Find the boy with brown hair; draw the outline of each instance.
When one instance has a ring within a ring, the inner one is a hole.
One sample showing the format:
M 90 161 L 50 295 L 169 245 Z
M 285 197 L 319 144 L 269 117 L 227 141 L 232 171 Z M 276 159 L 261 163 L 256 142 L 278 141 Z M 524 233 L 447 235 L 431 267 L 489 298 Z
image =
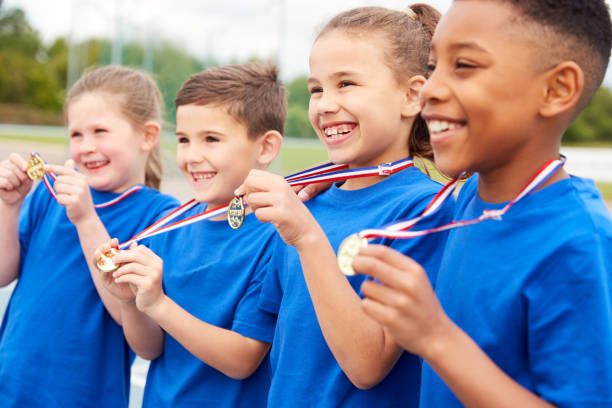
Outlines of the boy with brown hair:
M 202 406 L 229 407 L 264 407 L 266 403 L 269 380 L 268 367 L 261 363 L 269 349 L 275 322 L 271 315 L 258 309 L 257 305 L 263 273 L 271 254 L 269 243 L 275 233 L 273 226 L 259 222 L 253 214 L 246 213 L 241 229 L 235 230 L 229 224 L 224 213 L 151 238 L 147 246 L 134 245 L 111 259 L 121 267 L 105 277 L 109 290 L 122 300 L 121 314 L 125 336 L 133 350 L 143 358 L 152 360 L 147 379 L 143 407 L 185 407 Z M 177 163 L 191 186 L 195 198 L 200 204 L 181 215 L 185 220 L 204 211 L 227 205 L 234 197 L 233 193 L 252 168 L 264 169 L 277 156 L 281 144 L 286 112 L 286 93 L 278 77 L 277 67 L 271 65 L 246 64 L 220 67 L 193 75 L 183 85 L 175 99 L 177 110 Z M 108 245 L 99 249 L 98 255 L 108 249 Z
M 575 1 L 509 0 L 456 0 L 436 28 L 430 62 L 433 72 L 422 90 L 423 115 L 429 126 L 437 167 L 454 177 L 464 171 L 479 172 L 466 183 L 458 197 L 455 220 L 471 220 L 496 213 L 502 220 L 490 219 L 450 231 L 434 293 L 420 264 L 386 247 L 371 246 L 362 250 L 352 263 L 355 269 L 376 279 L 363 284 L 363 309 L 388 329 L 402 346 L 425 359 L 422 379 L 421 407 L 547 407 L 551 406 L 612 407 L 612 219 L 592 181 L 570 176 L 563 169 L 558 148 L 564 131 L 586 106 L 603 80 L 610 55 L 612 33 L 609 10 L 603 0 Z M 522 196 L 527 184 L 534 188 L 530 194 Z

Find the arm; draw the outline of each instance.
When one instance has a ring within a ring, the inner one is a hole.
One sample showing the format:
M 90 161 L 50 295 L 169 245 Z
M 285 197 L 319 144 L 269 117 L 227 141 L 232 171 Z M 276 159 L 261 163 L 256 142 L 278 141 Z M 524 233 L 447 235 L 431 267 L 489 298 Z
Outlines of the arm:
M 3 249 L 3 261 L 0 265 L 0 287 L 4 287 L 13 281 L 18 278 L 21 247 L 19 239 L 19 216 L 23 202 L 32 185 L 32 181 L 28 177 L 26 173 L 27 163 L 23 158 L 16 154 L 11 154 L 8 160 L 3 161 L 0 165 L 0 232 L 0 245 Z
M 47 170 L 57 174 L 54 188 L 57 194 L 57 202 L 66 208 L 67 216 L 76 228 L 83 253 L 95 287 L 105 307 L 111 316 L 118 324 L 122 325 L 120 305 L 119 301 L 105 289 L 100 275 L 94 263 L 94 253 L 99 244 L 110 241 L 110 236 L 95 210 L 88 184 L 85 176 L 74 169 L 74 164 L 72 160 L 68 160 L 64 166 L 52 165 L 47 165 Z
M 135 304 L 139 311 L 173 337 L 199 359 L 234 379 L 243 379 L 252 374 L 262 361 L 269 348 L 270 344 L 243 336 L 239 333 L 203 322 L 183 309 L 163 292 L 162 281 L 163 261 L 149 249 L 143 246 L 134 246 L 128 251 L 123 251 L 112 259 L 125 264 L 114 273 L 116 283 L 128 283 L 137 290 Z M 132 337 L 127 339 L 131 345 L 136 341 Z M 149 338 L 140 336 L 141 341 Z
M 422 357 L 428 362 L 464 405 L 471 408 L 500 407 L 553 407 L 551 405 L 520 385 L 502 371 L 478 346 L 471 338 L 451 321 L 443 311 L 423 270 L 415 261 L 387 247 L 374 245 L 361 250 L 354 260 L 353 266 L 358 273 L 366 274 L 377 280 L 363 282 L 362 291 L 366 297 L 362 302 L 363 310 L 382 325 L 407 350 Z
M 363 389 L 369 388 L 377 384 L 386 376 L 403 351 L 379 324 L 361 309 L 361 300 L 337 265 L 336 255 L 320 226 L 282 178 L 269 173 L 253 170 L 249 175 L 237 193 L 244 193 L 249 206 L 254 209 L 256 216 L 263 222 L 270 222 L 274 224 L 284 241 L 298 250 L 304 275 L 320 326 L 326 341 L 336 360 L 354 385 Z

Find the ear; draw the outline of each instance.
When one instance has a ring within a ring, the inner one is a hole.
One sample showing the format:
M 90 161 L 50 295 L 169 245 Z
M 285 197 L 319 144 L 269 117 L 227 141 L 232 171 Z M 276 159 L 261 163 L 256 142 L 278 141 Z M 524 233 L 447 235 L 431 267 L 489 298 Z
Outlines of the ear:
M 144 126 L 144 137 L 143 141 L 141 145 L 141 149 L 145 152 L 151 151 L 159 142 L 161 130 L 161 126 L 158 122 L 154 121 L 147 121 Z
M 411 118 L 419 114 L 421 110 L 421 106 L 419 97 L 420 91 L 426 81 L 425 77 L 421 75 L 415 75 L 408 80 L 405 88 L 406 90 L 403 107 L 402 108 L 402 117 L 407 117 Z
M 581 98 L 584 88 L 584 74 L 581 68 L 573 61 L 564 61 L 548 71 L 545 75 L 546 86 L 545 93 L 539 112 L 541 116 L 548 118 L 556 116 L 572 110 L 577 105 Z
M 259 152 L 256 160 L 258 165 L 263 169 L 267 167 L 278 155 L 280 151 L 281 146 L 283 137 L 278 131 L 272 130 L 268 130 L 265 134 L 261 135 L 258 141 L 259 145 Z

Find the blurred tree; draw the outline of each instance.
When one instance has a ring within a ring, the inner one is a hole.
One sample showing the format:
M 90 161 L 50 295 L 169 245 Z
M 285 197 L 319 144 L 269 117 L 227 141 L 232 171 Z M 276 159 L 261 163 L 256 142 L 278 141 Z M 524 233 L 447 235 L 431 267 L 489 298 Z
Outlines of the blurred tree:
M 597 91 L 589 105 L 567 130 L 564 136 L 564 142 L 576 143 L 589 142 L 612 142 L 612 92 L 609 88 L 603 87 Z
M 63 96 L 63 77 L 58 76 L 58 70 L 65 69 L 65 62 L 60 52 L 61 47 L 57 46 L 47 50 L 44 45 L 38 32 L 27 21 L 23 10 L 16 8 L 6 9 L 0 9 L 0 102 L 3 106 L 10 105 L 10 111 L 15 112 L 13 105 L 25 104 L 33 107 L 37 110 L 49 112 L 57 112 L 61 111 Z M 45 115 L 47 121 L 55 122 L 60 119 L 50 119 Z
M 288 92 L 288 109 L 285 133 L 286 137 L 311 138 L 316 138 L 316 135 L 310 123 L 308 116 L 308 110 L 310 98 L 310 94 L 307 85 L 307 76 L 298 76 L 286 85 Z

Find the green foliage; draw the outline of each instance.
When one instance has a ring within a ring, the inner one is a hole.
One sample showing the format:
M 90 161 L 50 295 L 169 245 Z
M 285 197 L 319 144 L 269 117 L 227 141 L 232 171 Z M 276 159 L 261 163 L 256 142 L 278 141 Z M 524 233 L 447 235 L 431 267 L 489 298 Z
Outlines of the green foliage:
M 612 92 L 609 88 L 602 87 L 596 93 L 589 105 L 567 130 L 564 136 L 564 142 L 573 143 L 612 142 Z
M 49 50 L 45 48 L 38 32 L 28 24 L 23 10 L 13 9 L 4 10 L 0 9 L 0 99 L 1 103 L 26 104 L 47 111 L 52 111 L 56 112 L 61 110 L 64 84 L 57 74 L 57 70 L 64 68 L 63 57 L 59 53 L 61 47 L 57 46 Z M 50 70 L 48 65 L 56 69 Z
M 307 76 L 299 76 L 286 85 L 288 92 L 288 110 L 285 131 L 285 135 L 289 137 L 304 138 L 316 138 L 316 135 L 311 126 L 308 116 L 308 110 L 310 95 L 307 86 Z

